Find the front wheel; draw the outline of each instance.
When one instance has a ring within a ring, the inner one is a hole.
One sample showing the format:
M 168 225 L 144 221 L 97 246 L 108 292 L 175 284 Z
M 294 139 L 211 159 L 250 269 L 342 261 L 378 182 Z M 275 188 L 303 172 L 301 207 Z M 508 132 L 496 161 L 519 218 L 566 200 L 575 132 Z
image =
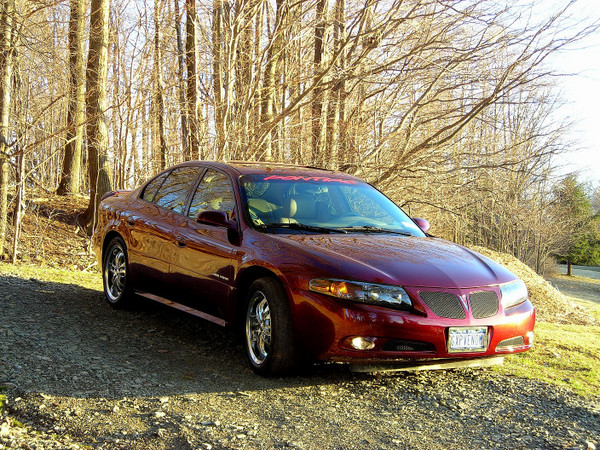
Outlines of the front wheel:
M 115 237 L 110 242 L 104 254 L 103 268 L 103 283 L 105 296 L 109 304 L 116 308 L 126 307 L 130 302 L 131 298 L 131 294 L 129 286 L 129 273 L 126 247 L 123 241 L 120 237 Z
M 247 355 L 250 365 L 255 372 L 264 376 L 272 376 L 281 375 L 289 372 L 297 366 L 297 360 L 292 337 L 292 324 L 290 308 L 287 297 L 282 287 L 276 280 L 269 278 L 263 278 L 255 281 L 250 287 L 245 320 L 245 339 Z

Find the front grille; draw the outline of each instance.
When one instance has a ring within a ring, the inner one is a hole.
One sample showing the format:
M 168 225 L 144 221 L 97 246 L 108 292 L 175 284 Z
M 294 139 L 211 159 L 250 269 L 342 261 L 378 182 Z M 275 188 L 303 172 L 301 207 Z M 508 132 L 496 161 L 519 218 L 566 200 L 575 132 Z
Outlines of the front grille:
M 519 336 L 501 341 L 497 346 L 496 349 L 497 350 L 505 349 L 509 347 L 514 347 L 523 346 L 524 344 L 524 339 L 522 336 Z
M 457 319 L 463 319 L 466 317 L 464 309 L 458 297 L 453 294 L 445 292 L 425 291 L 419 293 L 419 295 L 424 302 L 437 316 L 446 318 Z
M 469 299 L 471 306 L 473 317 L 477 319 L 489 317 L 496 315 L 499 307 L 499 301 L 496 293 L 492 291 L 481 291 L 477 292 L 469 293 Z
M 426 342 L 410 341 L 387 341 L 382 347 L 382 351 L 412 352 L 432 352 L 435 350 L 432 344 Z

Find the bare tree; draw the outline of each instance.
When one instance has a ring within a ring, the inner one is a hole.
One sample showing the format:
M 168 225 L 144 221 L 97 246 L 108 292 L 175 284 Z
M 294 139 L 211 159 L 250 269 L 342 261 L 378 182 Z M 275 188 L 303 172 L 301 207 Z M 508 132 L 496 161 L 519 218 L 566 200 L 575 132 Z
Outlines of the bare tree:
M 69 44 L 69 93 L 64 156 L 61 177 L 57 192 L 60 196 L 78 192 L 80 185 L 80 176 L 82 160 L 82 145 L 84 129 L 85 111 L 85 62 L 84 58 L 85 46 L 84 40 L 86 4 L 85 0 L 70 0 L 70 7 L 69 32 L 68 34 Z
M 199 142 L 201 129 L 200 125 L 198 91 L 198 78 L 197 61 L 198 57 L 197 50 L 196 27 L 196 0 L 186 0 L 186 51 L 187 85 L 186 97 L 187 105 L 187 115 L 189 122 L 190 135 L 189 140 L 190 154 L 185 158 L 200 159 L 200 146 Z
M 160 162 L 159 169 L 162 170 L 166 169 L 167 148 L 165 124 L 165 110 L 163 94 L 165 89 L 163 80 L 162 67 L 161 36 L 161 25 L 160 16 L 162 9 L 162 2 L 159 0 L 155 0 L 154 21 L 155 26 L 154 35 L 154 100 L 155 118 L 157 127 L 158 143 L 157 147 Z
M 88 206 L 80 221 L 90 235 L 95 225 L 97 207 L 101 197 L 107 192 L 111 190 L 112 182 L 112 176 L 110 162 L 108 158 L 108 135 L 106 115 L 107 106 L 106 97 L 106 91 L 108 60 L 108 45 L 110 0 L 92 0 L 91 7 L 89 50 L 86 74 L 86 92 L 88 159 L 88 168 L 90 188 L 90 198 Z
M 13 71 L 13 61 L 15 49 L 14 17 L 15 11 L 15 0 L 3 0 L 0 5 L 0 127 L 0 259 L 3 255 L 6 238 L 7 215 L 8 209 L 8 190 L 9 176 L 10 140 L 9 122 L 11 102 Z

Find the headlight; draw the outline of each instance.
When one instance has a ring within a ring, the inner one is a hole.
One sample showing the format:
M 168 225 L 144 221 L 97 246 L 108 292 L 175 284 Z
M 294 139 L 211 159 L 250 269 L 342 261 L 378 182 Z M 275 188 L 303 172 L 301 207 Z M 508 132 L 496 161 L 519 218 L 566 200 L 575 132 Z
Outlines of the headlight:
M 524 302 L 528 299 L 528 293 L 527 288 L 523 281 L 519 280 L 500 286 L 501 296 L 501 301 L 504 309 L 510 308 L 520 304 Z
M 318 279 L 314 279 L 309 282 L 309 290 L 343 299 L 360 302 L 404 309 L 410 309 L 413 304 L 407 293 L 403 288 L 394 286 L 355 282 L 340 280 Z

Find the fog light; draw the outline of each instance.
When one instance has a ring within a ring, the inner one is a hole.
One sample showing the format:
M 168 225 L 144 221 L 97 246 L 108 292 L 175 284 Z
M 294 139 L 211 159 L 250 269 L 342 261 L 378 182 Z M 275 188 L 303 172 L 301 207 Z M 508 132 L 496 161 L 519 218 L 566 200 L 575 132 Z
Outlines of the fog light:
M 370 350 L 374 348 L 375 344 L 373 340 L 369 338 L 363 337 L 353 337 L 350 342 L 352 347 L 358 350 Z
M 527 332 L 526 335 L 528 339 L 529 343 L 529 345 L 533 345 L 534 339 L 534 333 L 532 330 L 531 332 Z

